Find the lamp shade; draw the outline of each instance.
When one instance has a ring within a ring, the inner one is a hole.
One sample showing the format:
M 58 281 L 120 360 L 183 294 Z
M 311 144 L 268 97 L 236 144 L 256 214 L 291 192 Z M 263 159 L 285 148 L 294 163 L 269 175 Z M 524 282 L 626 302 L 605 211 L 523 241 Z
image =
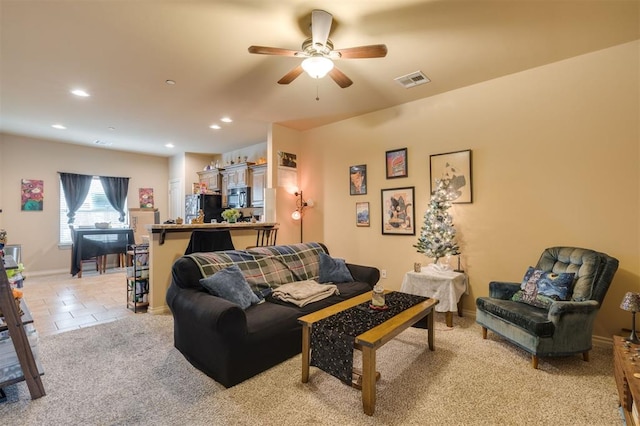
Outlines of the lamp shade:
M 304 60 L 301 65 L 304 70 L 310 77 L 318 79 L 322 78 L 326 76 L 328 72 L 332 70 L 334 66 L 333 62 L 328 58 L 321 56 L 313 56 Z
M 620 306 L 620 308 L 627 311 L 636 312 L 640 312 L 640 293 L 627 292 L 624 297 Z

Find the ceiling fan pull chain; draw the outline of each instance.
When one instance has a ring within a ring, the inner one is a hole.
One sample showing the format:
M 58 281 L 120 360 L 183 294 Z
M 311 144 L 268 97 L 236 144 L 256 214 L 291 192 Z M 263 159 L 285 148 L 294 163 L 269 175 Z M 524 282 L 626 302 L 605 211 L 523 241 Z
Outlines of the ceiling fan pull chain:
M 316 97 L 316 101 L 319 101 L 320 97 L 319 99 L 319 87 L 317 84 L 316 89 L 316 93 L 317 91 Z

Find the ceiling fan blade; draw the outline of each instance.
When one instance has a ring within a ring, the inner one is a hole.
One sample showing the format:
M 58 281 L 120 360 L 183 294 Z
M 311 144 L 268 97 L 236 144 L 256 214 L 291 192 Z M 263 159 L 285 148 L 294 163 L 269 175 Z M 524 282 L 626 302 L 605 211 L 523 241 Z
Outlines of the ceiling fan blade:
M 278 84 L 288 84 L 290 83 L 303 73 L 304 71 L 301 65 L 298 65 L 282 77 L 278 82 Z
M 353 84 L 352 80 L 348 78 L 345 74 L 336 67 L 334 66 L 332 70 L 328 73 L 331 78 L 342 88 L 344 88 L 348 87 Z
M 283 56 L 296 56 L 299 51 L 280 48 L 260 46 L 250 46 L 248 49 L 249 53 L 256 54 L 274 55 Z
M 368 45 L 342 49 L 338 49 L 333 51 L 339 53 L 341 58 L 346 59 L 373 58 L 385 57 L 387 53 L 387 49 L 386 45 L 382 44 L 378 44 L 376 45 Z
M 312 10 L 311 25 L 313 45 L 316 46 L 320 45 L 323 47 L 325 46 L 328 39 L 331 28 L 333 18 L 331 14 L 323 10 Z

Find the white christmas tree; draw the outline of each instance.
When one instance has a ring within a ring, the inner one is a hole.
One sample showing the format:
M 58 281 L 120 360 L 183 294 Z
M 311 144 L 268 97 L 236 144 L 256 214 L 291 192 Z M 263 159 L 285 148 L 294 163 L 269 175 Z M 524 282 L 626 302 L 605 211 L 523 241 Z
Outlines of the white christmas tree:
M 440 258 L 450 255 L 456 255 L 460 254 L 456 239 L 456 231 L 453 224 L 453 217 L 447 212 L 451 206 L 451 202 L 459 196 L 459 193 L 452 187 L 450 179 L 440 179 L 436 181 L 436 188 L 432 194 L 429 206 L 424 215 L 424 224 L 421 229 L 417 244 L 414 245 L 418 252 L 424 254 L 430 258 L 435 258 L 434 263 L 437 263 Z

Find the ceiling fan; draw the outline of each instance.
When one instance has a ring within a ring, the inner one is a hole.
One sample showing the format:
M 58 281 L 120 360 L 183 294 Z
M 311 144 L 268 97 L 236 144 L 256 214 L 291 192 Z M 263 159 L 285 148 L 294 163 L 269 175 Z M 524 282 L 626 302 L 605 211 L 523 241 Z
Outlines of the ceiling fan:
M 304 41 L 300 51 L 280 48 L 260 46 L 252 46 L 248 48 L 249 53 L 282 56 L 289 56 L 305 58 L 301 63 L 286 74 L 277 82 L 281 84 L 289 84 L 305 71 L 313 78 L 322 78 L 328 74 L 342 89 L 348 87 L 354 82 L 335 66 L 332 60 L 339 59 L 356 59 L 385 57 L 387 53 L 387 47 L 383 44 L 370 45 L 334 50 L 334 46 L 329 37 L 333 19 L 331 14 L 323 10 L 313 10 L 311 14 L 311 28 L 312 36 Z

